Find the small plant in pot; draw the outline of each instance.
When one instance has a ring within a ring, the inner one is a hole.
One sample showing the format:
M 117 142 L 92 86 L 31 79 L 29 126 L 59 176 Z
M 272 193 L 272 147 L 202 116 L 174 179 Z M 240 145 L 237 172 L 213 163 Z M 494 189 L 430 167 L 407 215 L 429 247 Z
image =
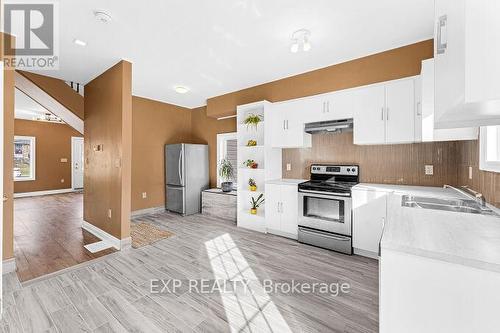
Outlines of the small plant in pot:
M 262 120 L 262 116 L 260 115 L 252 114 L 248 114 L 246 118 L 244 119 L 243 123 L 247 125 L 247 129 L 248 128 L 254 127 L 256 131 L 257 129 L 258 125 Z
M 244 165 L 249 168 L 256 169 L 258 168 L 258 163 L 256 163 L 253 159 L 249 159 L 244 162 L 243 161 L 243 165 Z
M 256 215 L 257 213 L 258 208 L 264 203 L 265 199 L 263 198 L 263 194 L 261 193 L 256 200 L 253 196 L 251 199 L 251 207 L 250 212 L 252 215 Z
M 256 181 L 252 178 L 250 178 L 248 182 L 250 191 L 256 191 L 257 189 Z
M 220 161 L 219 170 L 219 176 L 225 181 L 221 183 L 222 191 L 225 192 L 231 192 L 233 188 L 233 183 L 229 180 L 233 179 L 234 174 L 234 170 L 232 165 L 230 161 L 228 159 L 224 159 Z

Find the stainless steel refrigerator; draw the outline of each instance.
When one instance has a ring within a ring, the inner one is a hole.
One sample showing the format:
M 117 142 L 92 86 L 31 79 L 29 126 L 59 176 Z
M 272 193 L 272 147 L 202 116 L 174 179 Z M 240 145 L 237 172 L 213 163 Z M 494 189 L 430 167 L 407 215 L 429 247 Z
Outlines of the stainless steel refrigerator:
M 166 209 L 170 211 L 179 213 L 183 215 L 189 215 L 201 212 L 201 192 L 209 187 L 209 167 L 208 146 L 200 144 L 171 144 L 165 146 L 166 185 Z

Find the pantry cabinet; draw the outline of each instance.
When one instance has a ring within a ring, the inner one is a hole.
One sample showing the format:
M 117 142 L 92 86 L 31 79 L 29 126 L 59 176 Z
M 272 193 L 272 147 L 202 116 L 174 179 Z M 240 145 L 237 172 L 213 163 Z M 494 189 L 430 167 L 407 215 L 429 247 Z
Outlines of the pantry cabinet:
M 451 128 L 494 125 L 500 125 L 500 64 L 498 60 L 500 56 L 500 3 L 496 0 L 435 0 L 435 28 L 434 49 L 435 69 L 435 115 L 434 120 L 435 128 Z
M 415 117 L 415 77 L 391 81 L 385 83 L 364 87 L 353 91 L 354 128 L 354 144 L 364 145 L 375 144 L 387 144 L 410 143 L 415 141 L 415 129 L 414 125 Z
M 298 225 L 298 189 L 296 184 L 266 184 L 266 210 L 265 215 L 267 232 L 290 238 L 297 239 Z

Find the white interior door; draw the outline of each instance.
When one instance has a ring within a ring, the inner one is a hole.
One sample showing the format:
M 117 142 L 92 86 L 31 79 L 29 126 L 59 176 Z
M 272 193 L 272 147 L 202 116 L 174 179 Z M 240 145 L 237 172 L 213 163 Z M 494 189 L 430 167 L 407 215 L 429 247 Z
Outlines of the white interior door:
M 82 137 L 72 137 L 72 189 L 82 189 L 84 185 L 84 141 Z

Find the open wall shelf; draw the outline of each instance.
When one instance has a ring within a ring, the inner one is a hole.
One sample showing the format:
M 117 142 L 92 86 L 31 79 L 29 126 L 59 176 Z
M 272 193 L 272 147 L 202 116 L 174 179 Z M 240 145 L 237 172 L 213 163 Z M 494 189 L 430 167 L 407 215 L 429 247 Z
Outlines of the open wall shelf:
M 265 182 L 272 179 L 281 178 L 281 149 L 273 148 L 265 144 L 270 134 L 269 124 L 265 121 L 272 104 L 265 101 L 238 106 L 237 112 L 238 158 L 238 207 L 237 226 L 262 232 L 266 232 L 265 215 L 265 203 L 260 206 L 256 215 L 250 214 L 250 202 L 252 197 L 256 198 L 262 193 L 265 200 Z M 244 122 L 244 119 L 251 114 L 261 115 L 261 121 L 256 128 L 247 126 Z M 244 167 L 243 162 L 250 159 L 258 163 L 258 168 L 255 169 Z M 250 178 L 254 179 L 258 187 L 258 191 L 250 191 L 248 187 L 248 182 Z M 247 146 L 248 140 L 256 140 L 256 146 Z

